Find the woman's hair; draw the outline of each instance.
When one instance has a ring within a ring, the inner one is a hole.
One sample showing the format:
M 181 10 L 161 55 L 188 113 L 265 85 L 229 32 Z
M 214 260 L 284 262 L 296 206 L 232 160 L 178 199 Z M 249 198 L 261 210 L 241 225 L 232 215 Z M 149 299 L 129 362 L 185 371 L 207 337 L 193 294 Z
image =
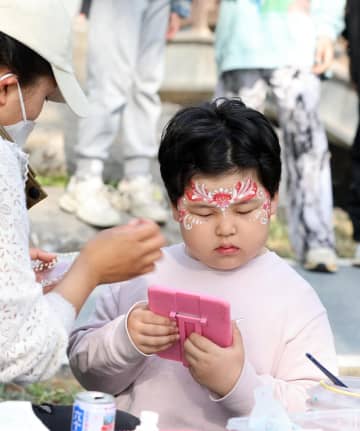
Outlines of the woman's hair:
M 197 107 L 191 107 L 180 110 L 168 123 L 162 134 L 158 157 L 160 164 L 161 175 L 171 201 L 174 205 L 184 193 L 185 188 L 194 175 L 221 175 L 236 171 L 255 170 L 262 184 L 273 197 L 278 190 L 281 174 L 281 167 L 280 148 L 277 136 L 268 120 L 260 113 L 247 107 L 238 99 L 219 98 L 211 103 L 206 103 Z
M 35 82 L 37 78 L 43 76 L 54 77 L 50 64 L 34 51 L 15 39 L 1 32 L 0 33 L 0 66 L 7 67 L 10 71 L 18 76 L 19 82 L 24 87 Z

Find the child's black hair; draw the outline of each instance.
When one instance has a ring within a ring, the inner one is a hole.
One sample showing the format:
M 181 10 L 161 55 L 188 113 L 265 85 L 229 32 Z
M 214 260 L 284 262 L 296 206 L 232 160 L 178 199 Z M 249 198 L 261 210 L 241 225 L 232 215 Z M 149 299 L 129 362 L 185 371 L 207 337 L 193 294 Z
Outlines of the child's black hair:
M 20 85 L 25 86 L 35 83 L 36 79 L 43 76 L 54 77 L 50 64 L 46 60 L 29 48 L 20 42 L 0 31 L 0 65 L 8 68 L 13 73 L 17 75 Z
M 163 132 L 158 155 L 161 174 L 171 202 L 175 205 L 180 197 L 184 195 L 184 190 L 193 176 L 197 174 L 208 175 L 219 175 L 239 170 L 255 169 L 260 181 L 273 198 L 278 189 L 281 175 L 281 166 L 280 147 L 278 138 L 269 121 L 261 113 L 247 107 L 238 99 L 219 98 L 210 103 L 206 103 L 196 107 L 190 107 L 180 110 L 169 122 Z

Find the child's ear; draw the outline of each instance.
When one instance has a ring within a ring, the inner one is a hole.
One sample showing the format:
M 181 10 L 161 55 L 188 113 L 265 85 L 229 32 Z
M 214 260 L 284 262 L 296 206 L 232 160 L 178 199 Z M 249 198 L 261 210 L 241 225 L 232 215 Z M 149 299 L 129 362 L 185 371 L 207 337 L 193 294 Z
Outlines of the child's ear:
M 279 194 L 277 191 L 271 200 L 271 215 L 275 215 L 277 211 L 279 199 Z

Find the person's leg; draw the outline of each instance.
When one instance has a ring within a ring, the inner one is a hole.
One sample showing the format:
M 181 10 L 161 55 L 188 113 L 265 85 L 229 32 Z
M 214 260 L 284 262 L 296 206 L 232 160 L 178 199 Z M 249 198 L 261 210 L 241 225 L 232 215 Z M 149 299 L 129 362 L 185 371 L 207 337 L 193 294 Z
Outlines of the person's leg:
M 127 105 L 122 117 L 122 131 L 124 151 L 124 167 L 125 179 L 119 185 L 121 207 L 130 211 L 133 215 L 150 218 L 158 222 L 165 222 L 168 216 L 167 212 L 162 206 L 156 196 L 159 192 L 154 190 L 151 178 L 151 163 L 155 159 L 158 148 L 157 128 L 161 110 L 161 104 L 158 92 L 163 78 L 165 54 L 166 32 L 169 19 L 170 7 L 170 0 L 153 0 L 148 2 L 140 24 L 140 34 L 137 58 L 133 73 L 133 79 Z
M 60 200 L 60 207 L 66 211 L 73 212 L 81 219 L 87 223 L 102 227 L 118 224 L 120 220 L 118 212 L 111 206 L 103 184 L 102 177 L 104 162 L 108 158 L 111 145 L 118 131 L 120 118 L 128 99 L 132 83 L 139 45 L 139 38 L 142 20 L 147 1 L 143 0 L 132 2 L 125 0 L 103 0 L 93 2 L 89 19 L 88 60 L 88 72 L 87 83 L 90 112 L 88 117 L 79 121 L 78 142 L 75 148 L 76 156 L 76 170 L 75 175 L 71 180 L 66 193 Z
M 351 219 L 353 226 L 353 236 L 356 246 L 354 261 L 354 265 L 355 265 L 360 267 L 360 121 L 359 121 L 357 130 L 351 151 L 351 157 L 352 167 L 350 189 L 350 197 L 348 209 L 349 215 Z M 360 104 L 359 106 L 359 114 L 360 112 Z
M 290 240 L 298 258 L 309 269 L 331 272 L 337 271 L 335 245 L 332 217 L 333 203 L 328 144 L 324 129 L 318 115 L 318 106 L 320 94 L 320 79 L 310 72 L 296 70 L 292 68 L 284 68 L 273 71 L 270 82 L 278 103 L 280 123 L 284 134 L 284 158 L 287 170 L 288 218 Z

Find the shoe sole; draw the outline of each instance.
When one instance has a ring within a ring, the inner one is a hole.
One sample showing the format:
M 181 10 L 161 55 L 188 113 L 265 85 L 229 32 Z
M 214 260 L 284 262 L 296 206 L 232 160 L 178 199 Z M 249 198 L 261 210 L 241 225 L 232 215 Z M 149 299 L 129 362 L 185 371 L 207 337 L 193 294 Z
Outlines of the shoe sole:
M 338 269 L 336 265 L 327 264 L 323 263 L 307 263 L 309 264 L 304 264 L 304 268 L 309 271 L 317 272 L 322 273 L 336 273 Z

